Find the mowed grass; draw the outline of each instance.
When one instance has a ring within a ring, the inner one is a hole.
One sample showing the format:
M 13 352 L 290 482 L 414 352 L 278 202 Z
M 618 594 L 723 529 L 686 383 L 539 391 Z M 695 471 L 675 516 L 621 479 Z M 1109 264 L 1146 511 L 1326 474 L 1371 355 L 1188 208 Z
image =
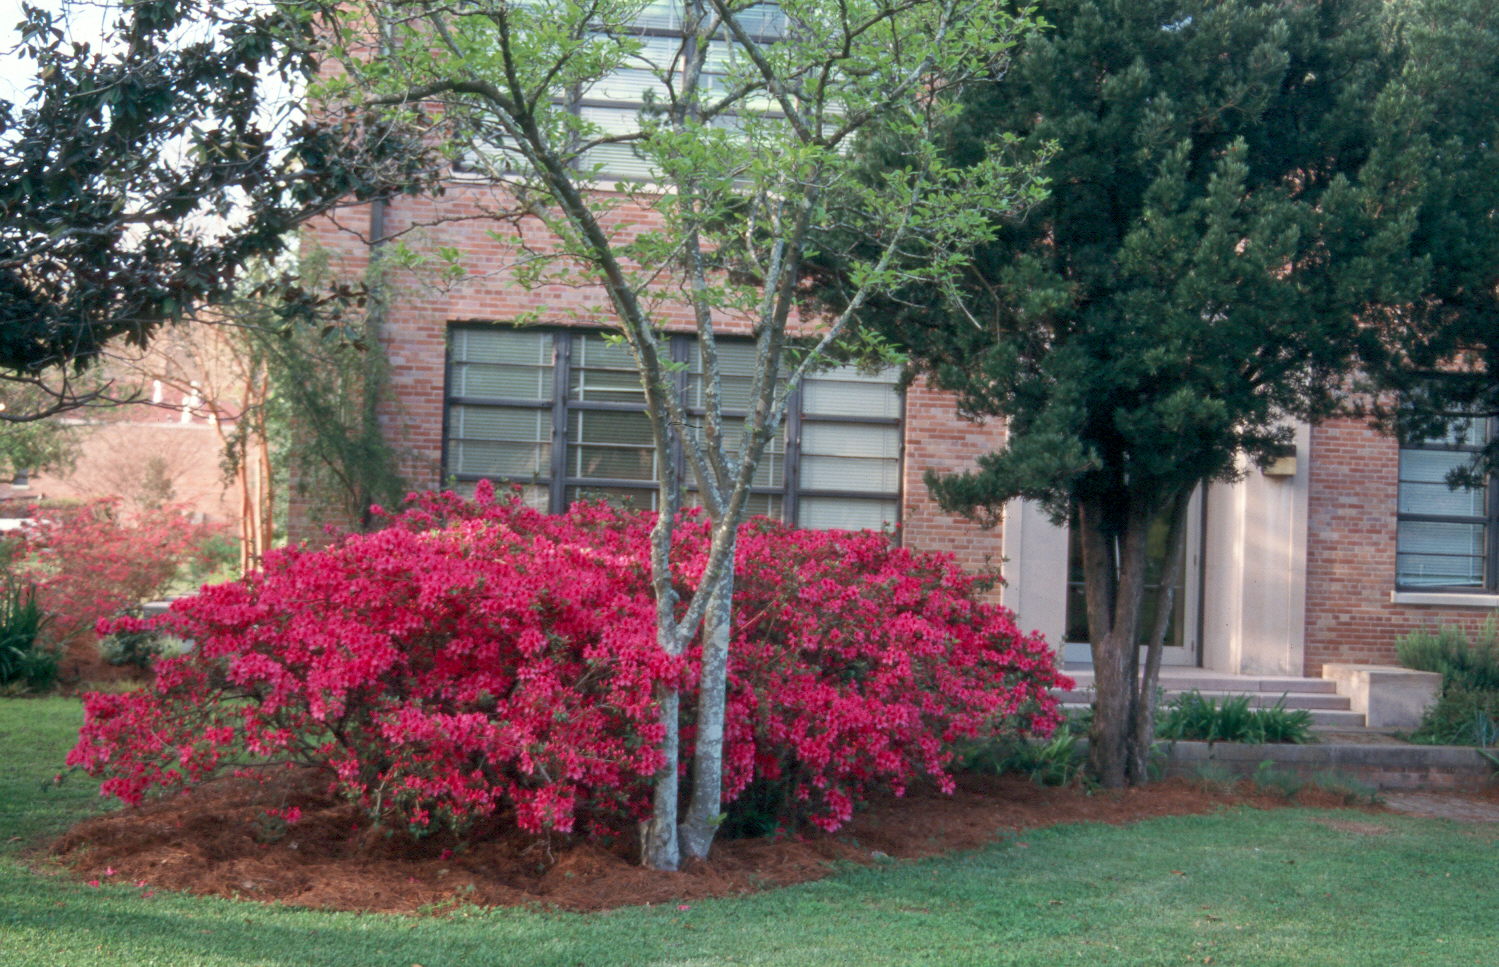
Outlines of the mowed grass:
M 1031 832 L 977 852 L 936 860 L 847 869 L 824 881 L 744 898 L 584 915 L 522 910 L 463 910 L 440 918 L 337 914 L 142 891 L 123 884 L 94 888 L 68 878 L 22 850 L 99 806 L 91 783 L 74 776 L 62 788 L 43 791 L 43 782 L 57 771 L 82 715 L 76 701 L 0 699 L 0 965 L 34 965 L 171 965 L 514 967 L 521 965 L 905 965 L 928 964 L 1146 965 L 1499 965 L 1499 829 L 1433 820 L 1305 810 L 1230 810 L 1215 815 L 1156 820 L 1125 828 L 1084 825 Z M 1345 831 L 1324 823 L 1348 821 Z

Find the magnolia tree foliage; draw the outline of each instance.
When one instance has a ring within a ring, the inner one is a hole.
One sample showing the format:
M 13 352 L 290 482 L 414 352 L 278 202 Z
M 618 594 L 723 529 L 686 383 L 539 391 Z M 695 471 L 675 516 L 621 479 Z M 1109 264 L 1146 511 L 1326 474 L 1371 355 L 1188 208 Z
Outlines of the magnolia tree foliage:
M 376 533 L 353 535 L 327 550 L 286 549 L 269 554 L 265 570 L 178 601 L 156 622 L 120 621 L 126 631 L 150 625 L 196 642 L 193 652 L 158 662 L 154 683 L 143 691 L 89 696 L 86 725 L 68 762 L 104 778 L 103 791 L 127 802 L 231 771 L 262 775 L 290 764 L 317 767 L 373 820 L 420 834 L 495 817 L 527 831 L 619 838 L 652 813 L 652 781 L 665 763 L 665 727 L 655 709 L 663 682 L 692 696 L 702 644 L 674 656 L 658 648 L 647 555 L 652 516 L 581 503 L 560 517 L 542 514 L 481 487 L 476 502 L 425 494 Z M 805 531 L 757 518 L 745 524 L 737 545 L 739 586 L 732 623 L 721 812 L 754 787 L 753 803 L 787 825 L 800 821 L 836 830 L 872 788 L 897 791 L 924 777 L 950 790 L 954 742 L 1004 729 L 1047 735 L 1058 721 L 1053 688 L 1067 686 L 1044 639 L 1019 633 L 1008 611 L 979 601 L 979 585 L 948 557 L 902 550 L 877 533 Z M 684 516 L 673 547 L 671 580 L 686 603 L 708 563 L 710 523 L 699 513 Z M 688 700 L 682 729 L 689 747 L 694 739 Z
M 601 287 L 608 301 L 607 324 L 629 348 L 638 367 L 660 466 L 658 517 L 649 550 L 658 648 L 675 661 L 705 626 L 706 643 L 690 701 L 697 711 L 692 797 L 678 842 L 678 688 L 668 680 L 658 684 L 663 756 L 644 856 L 653 867 L 675 868 L 681 855 L 706 856 L 722 809 L 723 732 L 736 540 L 754 472 L 801 376 L 850 334 L 853 316 L 870 297 L 918 279 L 942 285 L 996 220 L 1036 198 L 1034 181 L 1009 163 L 1002 145 L 960 168 L 940 148 L 963 89 L 1000 73 L 1015 39 L 1031 27 L 1027 12 L 980 0 L 789 0 L 773 6 L 734 0 L 646 3 L 641 0 L 485 0 L 459 5 L 422 0 L 389 5 L 365 0 L 328 9 L 327 56 L 337 64 L 318 89 L 319 110 L 332 118 L 346 110 L 425 130 L 425 140 L 488 185 L 488 215 L 506 222 L 495 238 L 516 240 L 512 278 L 526 286 L 557 282 Z M 683 486 L 667 453 L 680 445 L 713 529 L 700 592 L 683 608 L 668 563 Z M 812 229 L 835 224 L 852 242 L 841 249 L 850 282 L 848 305 L 828 317 L 794 323 Z M 728 320 L 755 334 L 758 361 L 743 427 L 725 421 L 715 336 Z M 662 335 L 663 319 L 684 309 L 695 322 L 703 359 L 705 416 L 691 419 L 671 390 L 675 370 Z M 644 108 L 606 130 L 574 105 L 627 80 L 643 92 Z M 851 157 L 851 147 L 867 136 L 893 145 L 894 163 L 872 180 Z M 597 160 L 602 148 L 625 151 L 645 174 L 645 182 L 617 183 Z M 678 25 L 678 33 L 648 37 L 638 26 L 652 16 Z M 524 245 L 513 226 L 545 227 L 546 240 Z M 611 217 L 638 208 L 654 216 L 646 221 Z M 440 252 L 461 270 L 462 252 Z
M 1450 319 L 1493 333 L 1495 254 L 1492 226 L 1494 101 L 1461 94 L 1448 68 L 1427 58 L 1444 36 L 1455 51 L 1469 42 L 1463 22 L 1441 27 L 1440 9 L 1478 17 L 1480 5 L 1369 0 L 1049 0 L 1038 7 L 1051 29 L 1024 37 L 1004 81 L 969 96 L 949 159 L 960 166 L 989 158 L 988 131 L 1013 130 L 1030 146 L 1059 145 L 1042 170 L 1052 191 L 1025 219 L 1002 224 L 974 253 L 957 302 L 938 286 L 913 286 L 880 308 L 880 328 L 973 415 L 1004 418 L 1007 442 L 971 471 L 930 481 L 943 504 L 992 521 L 1014 497 L 1036 501 L 1080 530 L 1098 704 L 1090 745 L 1093 767 L 1106 785 L 1144 781 L 1153 729 L 1155 678 L 1181 557 L 1178 551 L 1190 493 L 1287 452 L 1293 420 L 1314 420 L 1337 410 L 1355 373 L 1380 371 L 1420 348 L 1428 365 L 1463 342 L 1459 329 L 1422 344 Z M 1164 517 L 1172 536 L 1154 628 L 1143 628 L 1148 529 Z M 1443 103 L 1460 109 L 1451 119 L 1432 116 Z M 1475 35 L 1492 52 L 1492 27 Z
M 213 0 L 132 0 L 110 14 L 101 37 L 74 37 L 66 14 L 24 5 L 17 50 L 35 72 L 22 103 L 0 102 L 0 385 L 28 387 L 43 399 L 0 410 L 0 422 L 22 422 L 116 396 L 112 386 L 77 382 L 77 374 L 94 366 L 114 339 L 142 347 L 162 325 L 189 319 L 202 303 L 230 295 L 244 265 L 282 252 L 294 227 L 350 196 L 366 198 L 419 186 L 427 172 L 425 154 L 387 125 L 354 116 L 308 122 L 295 94 L 317 72 L 316 19 L 301 5 Z

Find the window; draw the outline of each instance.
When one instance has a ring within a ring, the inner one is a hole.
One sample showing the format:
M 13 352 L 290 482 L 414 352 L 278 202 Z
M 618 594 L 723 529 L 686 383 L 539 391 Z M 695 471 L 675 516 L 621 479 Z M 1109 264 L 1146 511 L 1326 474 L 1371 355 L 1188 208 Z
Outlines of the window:
M 639 48 L 622 66 L 591 84 L 554 101 L 589 124 L 590 137 L 634 134 L 641 129 L 641 114 L 651 105 L 665 105 L 672 89 L 679 92 L 689 60 L 698 53 L 697 38 L 685 36 L 682 12 L 687 4 L 702 0 L 651 0 L 638 11 L 627 30 L 639 43 Z M 624 181 L 651 181 L 659 172 L 628 143 L 596 145 L 575 159 L 577 165 Z M 743 55 L 722 28 L 707 43 L 702 77 L 707 97 L 728 89 L 728 79 Z M 774 2 L 751 5 L 736 14 L 752 41 L 770 45 L 785 31 L 785 16 Z M 484 144 L 459 163 L 459 170 L 482 173 L 491 165 L 482 156 L 493 156 L 515 165 L 516 156 L 501 144 Z M 770 104 L 764 98 L 739 104 L 740 109 L 770 111 Z M 736 120 L 732 112 L 715 120 L 714 124 L 732 127 Z
M 1426 443 L 1401 447 L 1399 460 L 1396 587 L 1499 590 L 1499 480 L 1492 480 L 1484 487 L 1451 489 L 1445 481 L 1449 472 L 1469 462 L 1473 456 L 1495 434 L 1497 419 L 1482 417 L 1452 427 L 1445 436 Z
M 450 330 L 444 457 L 444 472 L 464 484 L 487 478 L 520 483 L 533 506 L 558 511 L 577 498 L 606 497 L 652 508 L 659 469 L 638 376 L 627 349 L 594 332 L 465 325 Z M 749 510 L 816 528 L 876 529 L 897 523 L 901 481 L 902 403 L 894 370 L 872 375 L 842 366 L 810 375 L 791 399 L 781 434 L 768 446 L 755 475 Z M 747 340 L 719 340 L 725 422 L 732 429 L 744 421 L 754 369 L 754 346 Z M 671 357 L 682 364 L 676 386 L 689 415 L 703 414 L 701 361 L 694 336 L 670 335 Z M 683 480 L 689 477 L 682 453 L 674 453 Z

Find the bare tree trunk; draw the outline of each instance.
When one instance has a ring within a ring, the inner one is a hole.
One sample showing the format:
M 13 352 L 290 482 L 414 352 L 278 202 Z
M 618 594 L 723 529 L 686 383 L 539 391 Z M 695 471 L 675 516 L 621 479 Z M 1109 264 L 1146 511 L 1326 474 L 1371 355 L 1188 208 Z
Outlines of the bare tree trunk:
M 255 436 L 260 471 L 259 492 L 258 497 L 261 509 L 260 526 L 257 536 L 256 557 L 255 565 L 259 567 L 274 541 L 274 485 L 269 442 L 264 422 L 264 396 L 262 395 L 261 417 L 256 425 Z
M 652 818 L 642 824 L 642 864 L 658 870 L 676 870 L 680 864 L 680 849 L 676 822 L 679 792 L 679 721 L 680 697 L 677 689 L 658 686 L 656 698 L 659 712 L 658 717 L 665 730 L 665 736 L 661 744 L 664 762 L 654 781 Z
M 1129 738 L 1128 761 L 1128 779 L 1131 784 L 1141 784 L 1148 780 L 1148 757 L 1154 738 L 1154 726 L 1157 709 L 1157 684 L 1166 633 L 1169 629 L 1176 602 L 1176 587 L 1180 580 L 1186 557 L 1184 535 L 1192 492 L 1186 491 L 1173 498 L 1168 509 L 1167 555 L 1163 566 L 1154 623 L 1148 640 L 1145 667 L 1138 683 L 1133 728 Z
M 241 504 L 239 561 L 239 571 L 241 575 L 247 574 L 251 568 L 254 555 L 254 544 L 256 532 L 255 518 L 255 505 L 247 462 L 242 451 L 237 461 L 236 478 L 240 490 Z
M 1078 516 L 1082 539 L 1086 593 L 1096 692 L 1095 712 L 1089 738 L 1090 769 L 1098 782 L 1108 789 L 1124 786 L 1129 780 L 1128 764 L 1129 738 L 1138 686 L 1132 675 L 1145 577 L 1146 538 L 1150 517 L 1132 505 L 1124 516 L 1123 527 L 1117 537 L 1104 526 L 1106 507 L 1101 499 L 1080 503 Z
M 719 827 L 722 813 L 723 761 L 727 671 L 732 625 L 733 570 L 726 567 L 711 592 L 713 596 L 705 620 L 698 696 L 691 800 L 681 827 L 681 848 L 688 859 L 706 859 Z M 736 527 L 722 537 L 730 542 L 729 554 L 733 556 L 737 542 Z

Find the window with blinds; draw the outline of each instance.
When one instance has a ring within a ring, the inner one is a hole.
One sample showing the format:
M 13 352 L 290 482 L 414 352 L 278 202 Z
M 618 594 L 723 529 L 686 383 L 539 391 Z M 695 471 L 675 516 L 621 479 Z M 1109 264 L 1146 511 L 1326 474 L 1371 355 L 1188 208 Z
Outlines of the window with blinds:
M 585 122 L 584 140 L 633 134 L 641 129 L 641 116 L 666 103 L 671 89 L 679 92 L 688 65 L 699 53 L 698 40 L 683 33 L 683 5 L 703 0 L 660 0 L 644 4 L 628 28 L 639 48 L 624 64 L 567 99 L 564 107 Z M 575 159 L 578 168 L 625 181 L 653 181 L 659 173 L 648 160 L 641 157 L 629 141 L 592 146 Z M 739 67 L 744 54 L 722 28 L 707 42 L 702 79 L 707 98 L 728 89 L 728 77 Z M 465 154 L 457 170 L 479 174 L 513 171 L 524 166 L 512 144 L 486 143 Z M 739 12 L 737 18 L 753 41 L 771 44 L 785 32 L 785 17 L 776 2 L 757 4 Z M 771 111 L 770 101 L 763 96 L 743 103 L 740 110 Z M 715 118 L 714 126 L 733 127 L 739 120 L 731 115 Z
M 1495 431 L 1495 419 L 1477 418 L 1452 428 L 1444 438 L 1400 449 L 1397 538 L 1397 587 L 1410 588 L 1495 589 L 1499 563 L 1499 481 L 1491 480 L 1486 487 L 1451 489 L 1445 481 L 1449 472 L 1468 463 Z
M 604 498 L 644 508 L 654 507 L 660 469 L 638 377 L 628 349 L 594 332 L 463 325 L 450 331 L 444 455 L 445 474 L 464 484 L 486 479 L 519 483 L 533 505 L 559 511 L 576 499 Z M 895 370 L 870 374 L 849 366 L 814 373 L 791 398 L 782 430 L 767 447 L 753 479 L 749 510 L 815 528 L 862 529 L 896 525 L 901 487 L 902 401 Z M 730 445 L 736 449 L 750 403 L 755 348 L 749 340 L 718 341 L 724 419 Z M 689 418 L 706 413 L 701 355 L 694 336 L 668 336 L 672 359 L 682 365 L 674 378 Z M 687 487 L 686 501 L 695 499 L 683 453 L 671 454 Z M 698 423 L 685 428 L 686 434 L 704 432 Z

